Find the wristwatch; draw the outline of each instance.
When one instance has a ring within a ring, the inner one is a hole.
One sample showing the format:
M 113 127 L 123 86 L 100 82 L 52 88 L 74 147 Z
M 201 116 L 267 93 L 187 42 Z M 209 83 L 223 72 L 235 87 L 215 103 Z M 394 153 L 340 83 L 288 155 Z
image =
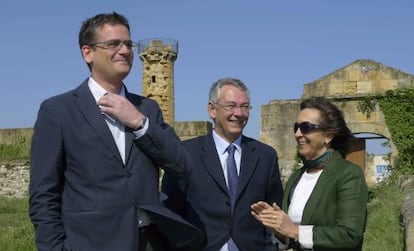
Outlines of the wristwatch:
M 148 118 L 147 117 L 143 117 L 145 118 L 141 119 L 139 127 L 134 130 L 137 131 L 144 128 L 144 127 L 147 122 Z

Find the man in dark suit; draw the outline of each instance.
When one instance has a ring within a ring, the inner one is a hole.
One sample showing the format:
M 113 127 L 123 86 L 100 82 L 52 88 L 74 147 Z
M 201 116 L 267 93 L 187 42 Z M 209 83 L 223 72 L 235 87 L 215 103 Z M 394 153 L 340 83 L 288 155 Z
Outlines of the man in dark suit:
M 283 194 L 278 165 L 277 152 L 271 147 L 251 138 L 242 135 L 243 130 L 247 123 L 251 107 L 249 92 L 247 88 L 240 80 L 232 78 L 224 78 L 214 83 L 210 90 L 209 96 L 208 111 L 215 125 L 214 130 L 205 135 L 184 142 L 185 146 L 191 154 L 193 162 L 189 175 L 183 178 L 178 178 L 166 173 L 163 178 L 162 191 L 168 195 L 166 205 L 192 223 L 205 231 L 207 238 L 207 243 L 201 250 L 216 251 L 232 251 L 275 250 L 270 233 L 251 216 L 251 204 L 260 198 L 268 202 L 275 202 L 280 206 Z
M 167 240 L 171 246 L 196 245 L 201 241 L 202 232 L 160 204 L 159 191 L 159 165 L 177 178 L 188 175 L 190 157 L 171 127 L 164 123 L 160 108 L 155 101 L 128 92 L 122 81 L 131 70 L 135 43 L 131 41 L 129 24 L 125 17 L 115 13 L 100 14 L 84 21 L 79 34 L 79 43 L 83 58 L 91 71 L 91 76 L 75 89 L 63 94 L 48 99 L 41 104 L 34 130 L 32 144 L 30 182 L 30 216 L 35 229 L 37 249 L 42 250 L 66 250 L 133 251 L 148 250 L 140 238 L 152 233 L 158 233 L 153 250 L 161 250 L 170 248 L 155 246 Z

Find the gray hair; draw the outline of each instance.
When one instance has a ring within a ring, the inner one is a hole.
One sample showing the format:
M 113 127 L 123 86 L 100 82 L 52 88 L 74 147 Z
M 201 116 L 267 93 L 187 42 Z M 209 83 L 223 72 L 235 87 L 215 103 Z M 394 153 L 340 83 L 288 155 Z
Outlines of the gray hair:
M 227 85 L 231 85 L 241 90 L 246 93 L 249 103 L 250 101 L 250 95 L 249 91 L 247 87 L 241 80 L 234 78 L 222 78 L 213 83 L 213 84 L 210 89 L 209 96 L 209 102 L 214 103 L 214 104 L 219 102 L 220 97 L 221 93 L 221 89 L 222 87 Z

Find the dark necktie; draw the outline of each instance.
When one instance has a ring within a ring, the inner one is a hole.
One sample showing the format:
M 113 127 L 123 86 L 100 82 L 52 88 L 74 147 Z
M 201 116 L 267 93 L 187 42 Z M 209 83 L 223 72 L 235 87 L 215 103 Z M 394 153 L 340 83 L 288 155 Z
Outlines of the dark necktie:
M 231 207 L 232 213 L 234 207 L 236 196 L 238 181 L 238 177 L 236 165 L 234 157 L 234 153 L 236 148 L 233 144 L 230 144 L 227 148 L 228 156 L 226 160 L 227 170 L 227 176 L 228 188 L 230 197 Z M 239 251 L 239 250 L 236 245 L 232 238 L 230 238 L 227 243 L 228 245 L 228 250 L 231 251 Z
M 236 147 L 232 144 L 227 147 L 228 156 L 226 161 L 227 169 L 228 188 L 230 197 L 231 205 L 232 210 L 233 210 L 235 202 L 237 189 L 238 181 L 238 177 L 236 165 L 234 157 L 234 154 Z

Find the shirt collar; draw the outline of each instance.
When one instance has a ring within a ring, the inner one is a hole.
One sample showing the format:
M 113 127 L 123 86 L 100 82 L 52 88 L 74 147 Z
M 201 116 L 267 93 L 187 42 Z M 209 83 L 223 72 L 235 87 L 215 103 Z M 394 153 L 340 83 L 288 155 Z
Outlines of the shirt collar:
M 88 84 L 88 86 L 94 97 L 96 101 L 97 101 L 108 92 L 91 77 L 89 77 Z M 125 90 L 123 85 L 122 84 L 120 94 L 121 96 L 125 96 Z
M 218 152 L 221 154 L 223 154 L 225 153 L 227 148 L 229 145 L 229 143 L 216 133 L 214 129 L 212 132 L 214 141 Z M 242 137 L 241 135 L 237 138 L 231 143 L 236 146 L 236 150 L 240 152 L 241 152 L 241 141 Z

